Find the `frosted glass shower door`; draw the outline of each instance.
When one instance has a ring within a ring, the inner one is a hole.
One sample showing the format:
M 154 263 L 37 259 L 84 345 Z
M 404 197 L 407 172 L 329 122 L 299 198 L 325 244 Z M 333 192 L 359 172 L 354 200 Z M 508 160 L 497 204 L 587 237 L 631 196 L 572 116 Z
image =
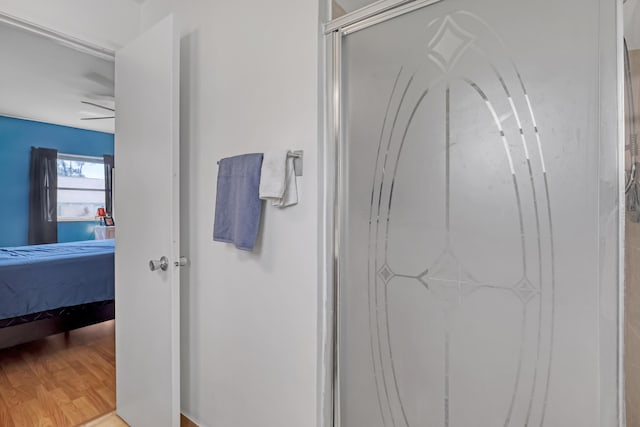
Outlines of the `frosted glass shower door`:
M 342 135 L 340 150 L 339 211 L 338 418 L 340 427 L 433 427 L 614 426 L 616 422 L 617 342 L 616 329 L 619 246 L 619 153 L 617 117 L 615 2 L 590 0 L 446 0 L 367 25 L 340 30 Z

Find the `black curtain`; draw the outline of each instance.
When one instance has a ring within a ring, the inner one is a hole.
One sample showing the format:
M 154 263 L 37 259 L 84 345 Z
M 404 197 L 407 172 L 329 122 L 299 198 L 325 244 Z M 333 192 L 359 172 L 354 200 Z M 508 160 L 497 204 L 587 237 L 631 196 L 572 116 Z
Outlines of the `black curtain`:
M 113 205 L 113 179 L 114 159 L 114 155 L 104 155 L 105 186 L 105 209 L 108 215 L 112 215 Z
M 30 245 L 54 243 L 58 243 L 57 218 L 57 150 L 53 149 L 31 147 L 29 210 L 29 220 L 28 241 Z

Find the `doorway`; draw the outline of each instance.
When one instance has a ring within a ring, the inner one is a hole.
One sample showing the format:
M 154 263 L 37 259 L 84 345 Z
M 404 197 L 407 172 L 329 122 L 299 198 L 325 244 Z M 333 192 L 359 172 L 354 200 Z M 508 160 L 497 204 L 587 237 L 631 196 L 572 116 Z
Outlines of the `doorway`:
M 0 193 L 2 197 L 0 243 L 0 398 L 0 425 L 80 425 L 115 409 L 114 255 L 114 243 L 98 233 L 100 226 L 96 216 L 98 207 L 106 208 L 107 194 L 105 158 L 112 158 L 114 151 L 114 60 L 70 48 L 61 42 L 3 19 L 0 25 L 0 49 L 5 59 L 0 75 L 3 85 L 0 103 L 0 174 L 3 184 Z M 36 189 L 34 166 L 39 150 L 51 154 L 43 192 L 50 196 L 46 219 L 52 231 L 45 240 L 35 239 L 31 211 L 34 206 L 32 185 Z
M 131 424 L 180 425 L 179 318 L 180 269 L 188 263 L 179 256 L 179 139 L 179 52 L 178 33 L 170 15 L 119 50 L 117 54 L 67 36 L 4 16 L 2 20 L 46 38 L 57 47 L 63 46 L 109 61 L 113 87 L 119 88 L 117 105 L 119 109 L 115 156 L 111 153 L 110 162 L 104 161 L 105 182 L 104 195 L 114 195 L 113 204 L 105 203 L 106 216 L 103 226 L 112 231 L 116 221 L 119 229 L 114 269 L 114 239 L 110 239 L 110 268 L 101 275 L 84 261 L 80 263 L 89 276 L 78 283 L 85 285 L 76 294 L 85 296 L 87 285 L 97 282 L 103 284 L 102 288 L 111 292 L 110 313 L 113 319 L 115 287 L 116 345 L 115 355 L 118 365 L 116 385 L 118 414 Z M 38 199 L 44 207 L 35 211 L 48 225 L 55 220 L 57 180 L 55 150 L 44 148 L 42 164 L 32 162 L 32 169 L 44 177 L 33 187 L 47 195 Z M 30 251 L 45 255 L 47 268 L 51 260 L 48 242 L 37 242 L 44 244 L 33 248 L 7 251 L 10 256 Z M 115 108 L 84 100 L 82 104 L 110 112 L 111 116 L 84 118 L 91 121 L 115 119 Z M 79 166 L 64 155 L 64 170 L 77 171 Z M 29 270 L 29 274 L 44 282 L 52 277 Z M 117 218 L 108 215 L 109 205 L 119 214 Z M 62 275 L 64 286 L 77 282 Z M 91 276 L 96 274 L 110 283 L 102 283 Z M 109 243 L 93 242 L 93 246 L 108 247 Z M 76 316 L 68 329 L 78 328 Z M 64 263 L 68 261 L 66 252 L 60 257 Z M 118 70 L 113 80 L 114 60 Z M 88 194 L 97 188 L 83 188 Z M 57 307 L 67 314 L 67 306 Z M 57 297 L 66 293 L 53 292 Z M 38 301 L 45 300 L 40 293 Z M 157 258 L 164 261 L 152 262 Z

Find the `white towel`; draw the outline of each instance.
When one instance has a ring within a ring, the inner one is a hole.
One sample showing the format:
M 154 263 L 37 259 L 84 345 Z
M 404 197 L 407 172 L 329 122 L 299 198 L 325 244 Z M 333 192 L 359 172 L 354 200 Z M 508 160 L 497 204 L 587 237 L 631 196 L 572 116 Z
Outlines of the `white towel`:
M 261 171 L 259 194 L 260 199 L 266 200 L 273 199 L 282 199 L 285 192 L 286 180 L 286 167 L 288 150 L 275 150 L 264 154 Z
M 298 203 L 298 196 L 297 185 L 294 166 L 294 158 L 288 156 L 288 150 L 279 150 L 270 152 L 264 154 L 261 173 L 260 192 L 260 199 L 271 201 L 273 206 L 282 208 L 294 205 Z
M 281 199 L 277 199 L 272 202 L 272 206 L 277 206 L 281 208 L 288 207 L 294 205 L 298 203 L 298 194 L 294 163 L 294 157 L 287 157 L 286 162 L 285 171 L 286 175 L 285 186 L 285 190 L 283 195 Z

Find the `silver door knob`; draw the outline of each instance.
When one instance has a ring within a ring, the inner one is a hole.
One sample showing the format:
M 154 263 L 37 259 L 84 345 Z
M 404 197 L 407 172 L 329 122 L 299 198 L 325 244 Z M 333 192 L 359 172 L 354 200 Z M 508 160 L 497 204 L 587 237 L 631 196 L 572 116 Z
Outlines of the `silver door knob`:
M 164 256 L 159 260 L 153 260 L 149 261 L 149 267 L 151 271 L 155 271 L 159 269 L 165 272 L 168 268 L 169 264 L 168 258 Z

